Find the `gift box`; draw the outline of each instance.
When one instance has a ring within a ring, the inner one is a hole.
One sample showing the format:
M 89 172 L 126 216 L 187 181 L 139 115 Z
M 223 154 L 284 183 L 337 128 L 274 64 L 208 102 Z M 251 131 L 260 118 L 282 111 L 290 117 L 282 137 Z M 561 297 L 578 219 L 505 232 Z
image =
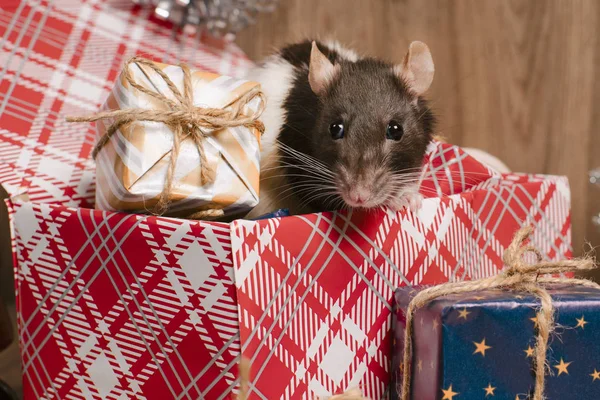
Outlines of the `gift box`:
M 16 202 L 10 206 L 13 224 L 19 313 L 26 399 L 53 395 L 78 397 L 135 398 L 226 398 L 237 391 L 237 364 L 241 355 L 251 361 L 250 398 L 299 398 L 329 395 L 358 385 L 369 398 L 382 398 L 389 392 L 394 290 L 401 286 L 438 283 L 492 276 L 503 266 L 501 256 L 516 230 L 525 222 L 536 226 L 532 241 L 549 261 L 570 256 L 569 186 L 565 177 L 519 174 L 500 174 L 475 161 L 456 146 L 435 142 L 430 145 L 423 169 L 423 207 L 417 212 L 333 212 L 250 221 L 236 220 L 229 224 L 116 213 L 32 202 Z
M 220 216 L 243 215 L 258 204 L 260 161 L 260 137 L 264 128 L 258 119 L 264 104 L 258 83 L 191 69 L 184 65 L 178 66 L 162 64 L 141 58 L 134 58 L 127 62 L 104 106 L 105 111 L 88 117 L 69 118 L 76 121 L 97 119 L 98 144 L 95 150 L 97 170 L 96 207 L 105 210 L 143 213 L 155 209 L 158 214 L 173 216 L 188 216 L 201 210 Z
M 107 0 L 98 0 L 92 5 L 76 0 L 35 5 L 24 2 L 2 2 L 4 19 L 0 23 L 0 35 L 5 38 L 5 48 L 1 50 L 6 73 L 0 76 L 0 83 L 5 93 L 3 111 L 0 116 L 0 182 L 10 195 L 26 191 L 32 201 L 78 207 L 93 208 L 95 204 L 95 164 L 91 157 L 96 132 L 92 124 L 85 125 L 66 123 L 65 117 L 71 115 L 87 115 L 98 111 L 107 98 L 126 60 L 136 54 L 167 63 L 186 62 L 191 68 L 221 75 L 242 77 L 253 64 L 246 55 L 234 44 L 195 35 L 174 34 L 171 25 L 153 20 L 153 8 L 135 6 L 131 1 L 116 2 Z M 25 57 L 18 56 L 18 51 L 27 52 Z
M 502 398 L 507 399 L 532 399 L 536 381 L 534 360 L 540 303 L 537 297 L 524 292 L 495 289 L 462 294 L 453 294 L 438 298 L 414 312 L 412 329 L 411 399 L 421 400 Z M 600 324 L 600 288 L 561 284 L 547 287 L 555 310 L 555 329 L 550 337 L 546 360 L 548 372 L 545 376 L 545 399 L 600 399 L 600 342 L 597 328 Z M 396 291 L 395 345 L 393 361 L 392 399 L 400 399 L 404 369 L 401 365 L 403 361 L 407 306 L 417 291 L 411 288 L 401 288 Z

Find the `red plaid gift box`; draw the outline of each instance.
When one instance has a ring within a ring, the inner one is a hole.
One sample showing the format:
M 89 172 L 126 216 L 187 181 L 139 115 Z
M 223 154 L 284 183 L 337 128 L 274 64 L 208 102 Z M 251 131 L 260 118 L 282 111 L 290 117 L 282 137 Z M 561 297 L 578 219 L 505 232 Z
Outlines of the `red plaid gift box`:
M 11 206 L 17 267 L 17 290 L 26 398 L 192 398 L 224 399 L 236 392 L 237 362 L 241 353 L 252 361 L 252 398 L 305 398 L 333 393 L 359 385 L 370 398 L 385 398 L 389 379 L 391 307 L 395 287 L 483 277 L 497 273 L 502 264 L 501 257 L 514 232 L 525 222 L 536 226 L 533 242 L 550 260 L 570 256 L 569 188 L 565 177 L 516 174 L 500 175 L 486 168 L 454 146 L 435 143 L 430 146 L 422 191 L 427 197 L 420 212 L 327 213 L 225 224 L 113 213 L 48 204 L 17 202 Z
M 215 399 L 230 393 L 235 384 L 237 358 L 240 352 L 236 300 L 228 225 L 114 213 L 55 205 L 25 203 L 15 205 L 14 218 L 17 271 L 17 300 L 21 348 L 23 362 L 25 399 L 75 398 L 80 399 Z

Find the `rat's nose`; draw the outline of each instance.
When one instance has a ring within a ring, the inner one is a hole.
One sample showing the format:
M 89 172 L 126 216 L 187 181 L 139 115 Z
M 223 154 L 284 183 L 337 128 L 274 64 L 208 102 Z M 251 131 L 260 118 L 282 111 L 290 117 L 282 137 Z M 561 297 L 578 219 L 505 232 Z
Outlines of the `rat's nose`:
M 349 193 L 349 196 L 352 201 L 353 202 L 357 204 L 363 204 L 366 200 L 367 199 L 365 195 L 364 197 L 364 194 L 356 191 Z
M 370 191 L 362 186 L 357 186 L 352 188 L 348 191 L 348 195 L 349 205 L 354 206 L 360 206 L 368 202 L 370 197 Z

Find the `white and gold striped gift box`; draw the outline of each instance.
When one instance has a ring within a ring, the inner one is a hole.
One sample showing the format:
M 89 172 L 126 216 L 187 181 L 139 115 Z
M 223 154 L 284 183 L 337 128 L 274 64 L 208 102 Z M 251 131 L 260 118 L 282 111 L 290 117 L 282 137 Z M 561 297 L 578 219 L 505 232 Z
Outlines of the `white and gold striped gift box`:
M 195 211 L 211 209 L 223 210 L 225 216 L 240 214 L 248 211 L 258 203 L 260 162 L 260 132 L 256 129 L 240 126 L 210 131 L 203 143 L 208 165 L 214 176 L 213 182 L 201 184 L 201 159 L 194 140 L 184 140 L 181 145 L 175 168 L 169 208 L 163 215 L 184 217 Z M 96 207 L 103 210 L 151 213 L 163 190 L 173 144 L 173 131 L 163 122 L 135 121 L 122 125 L 97 155 L 97 174 Z M 258 83 L 191 70 L 194 106 L 225 109 L 245 94 L 260 87 Z M 105 110 L 116 110 L 129 108 L 165 110 L 168 105 L 131 87 L 121 74 L 104 106 Z M 135 82 L 174 101 L 174 96 L 163 79 L 153 70 L 143 65 L 132 63 L 128 66 Z M 178 66 L 155 63 L 183 93 L 183 70 Z M 256 97 L 244 107 L 244 113 L 250 117 L 260 108 L 261 97 Z M 108 119 L 96 122 L 98 137 L 103 136 L 113 121 Z

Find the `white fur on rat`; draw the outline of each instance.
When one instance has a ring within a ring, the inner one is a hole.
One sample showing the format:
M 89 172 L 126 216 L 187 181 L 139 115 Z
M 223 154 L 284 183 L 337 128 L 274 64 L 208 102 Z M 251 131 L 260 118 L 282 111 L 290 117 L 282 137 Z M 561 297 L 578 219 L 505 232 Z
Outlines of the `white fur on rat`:
M 247 218 L 255 218 L 278 209 L 286 208 L 292 210 L 298 209 L 299 205 L 295 203 L 293 197 L 288 197 L 287 201 L 278 201 L 279 194 L 286 185 L 284 177 L 275 175 L 282 175 L 278 168 L 279 162 L 277 143 L 277 138 L 281 128 L 285 122 L 285 111 L 283 107 L 283 103 L 289 92 L 294 78 L 294 67 L 276 54 L 265 60 L 262 66 L 252 69 L 248 75 L 247 79 L 260 83 L 267 100 L 267 105 L 261 119 L 266 127 L 261 139 L 261 175 L 259 204 L 248 214 Z
M 287 182 L 285 169 L 282 165 L 282 143 L 278 140 L 283 126 L 286 124 L 286 110 L 284 104 L 294 86 L 299 69 L 306 74 L 313 92 L 323 91 L 339 71 L 339 64 L 330 62 L 313 43 L 309 62 L 293 65 L 280 55 L 271 56 L 260 66 L 252 70 L 246 78 L 260 83 L 267 98 L 267 107 L 262 118 L 266 128 L 262 139 L 260 204 L 247 216 L 251 218 L 279 208 L 289 208 L 293 215 L 313 211 L 297 197 L 289 194 L 296 189 Z M 413 183 L 405 185 L 391 195 L 387 193 L 375 193 L 368 175 L 362 178 L 362 184 L 355 175 L 341 169 L 335 173 L 337 190 L 347 207 L 369 208 L 383 206 L 398 209 L 407 206 L 414 209 L 419 207 L 421 198 L 418 192 L 418 181 L 412 178 Z M 416 108 L 418 98 L 429 86 L 433 77 L 433 63 L 427 46 L 419 42 L 414 42 L 411 46 L 409 53 L 402 64 L 391 69 L 406 82 L 415 94 L 413 104 Z M 337 57 L 345 62 L 356 62 L 360 60 L 356 53 L 334 42 L 324 42 L 327 49 L 335 52 Z M 284 151 L 292 152 L 297 150 L 292 148 Z M 315 158 L 316 169 L 320 165 Z

